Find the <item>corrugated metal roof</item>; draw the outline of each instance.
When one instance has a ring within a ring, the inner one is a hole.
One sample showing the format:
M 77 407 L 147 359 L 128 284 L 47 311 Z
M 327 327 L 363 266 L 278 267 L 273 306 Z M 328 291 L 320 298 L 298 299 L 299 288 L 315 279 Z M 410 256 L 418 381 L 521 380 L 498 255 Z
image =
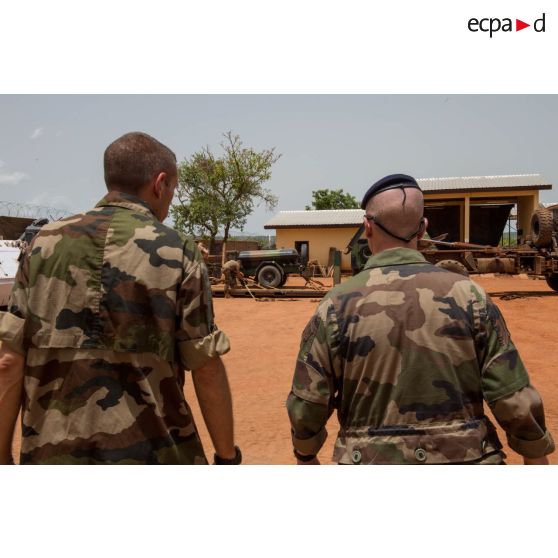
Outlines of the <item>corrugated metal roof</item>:
M 552 185 L 545 177 L 539 174 L 520 174 L 516 175 L 475 176 L 465 177 L 427 178 L 417 180 L 424 193 L 434 193 L 444 191 L 456 191 L 502 189 L 515 189 L 528 188 L 551 189 Z
M 551 189 L 552 185 L 542 174 L 519 174 L 517 175 L 505 175 L 432 178 L 416 179 L 424 193 L 433 193 L 488 190 L 539 189 Z M 269 229 L 293 227 L 328 227 L 359 226 L 362 222 L 364 211 L 360 209 L 345 209 L 341 210 L 281 211 L 264 225 L 264 229 Z
M 344 209 L 340 210 L 281 211 L 264 225 L 265 229 L 300 226 L 301 227 L 306 227 L 327 226 L 331 227 L 352 226 L 358 226 L 362 223 L 364 212 L 362 209 Z

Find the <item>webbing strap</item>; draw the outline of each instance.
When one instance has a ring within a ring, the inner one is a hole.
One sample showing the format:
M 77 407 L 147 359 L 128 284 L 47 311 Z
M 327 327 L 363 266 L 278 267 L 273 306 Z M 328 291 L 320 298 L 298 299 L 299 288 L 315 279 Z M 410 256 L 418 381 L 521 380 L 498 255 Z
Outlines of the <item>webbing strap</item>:
M 410 241 L 420 233 L 422 228 L 424 224 L 424 218 L 421 218 L 417 230 L 406 237 L 402 237 L 395 234 L 388 230 L 376 217 L 369 215 L 365 215 L 366 219 L 373 222 L 383 231 L 390 236 L 399 240 L 406 243 L 410 242 Z

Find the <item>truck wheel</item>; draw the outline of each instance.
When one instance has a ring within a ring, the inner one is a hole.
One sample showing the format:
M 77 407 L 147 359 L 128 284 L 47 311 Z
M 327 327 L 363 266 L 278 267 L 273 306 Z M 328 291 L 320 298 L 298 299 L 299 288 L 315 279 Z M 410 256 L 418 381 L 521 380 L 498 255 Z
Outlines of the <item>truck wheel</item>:
M 558 274 L 552 274 L 545 277 L 546 281 L 550 288 L 551 288 L 555 291 L 558 292 Z
M 360 256 L 363 260 L 365 263 L 372 254 L 369 247 L 367 243 L 366 242 L 359 250 Z
M 257 280 L 260 285 L 264 287 L 272 287 L 276 288 L 279 287 L 283 278 L 283 274 L 281 272 L 276 266 L 272 265 L 265 265 L 258 271 Z
M 467 277 L 470 275 L 467 269 L 463 264 L 456 260 L 441 260 L 435 264 L 435 266 L 456 273 L 463 275 Z
M 531 219 L 531 235 L 534 245 L 538 248 L 545 248 L 552 245 L 553 221 L 553 212 L 545 208 L 541 208 L 536 210 Z

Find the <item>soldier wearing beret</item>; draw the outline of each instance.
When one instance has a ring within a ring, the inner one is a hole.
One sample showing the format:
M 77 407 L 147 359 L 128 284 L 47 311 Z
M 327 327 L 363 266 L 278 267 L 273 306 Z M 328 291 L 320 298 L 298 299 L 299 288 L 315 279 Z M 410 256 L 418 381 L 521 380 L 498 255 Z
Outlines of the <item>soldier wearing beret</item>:
M 240 462 L 240 451 L 234 445 L 231 394 L 221 356 L 229 350 L 229 339 L 214 323 L 212 297 L 205 264 L 194 242 L 164 224 L 177 182 L 176 157 L 172 151 L 147 134 L 129 133 L 109 144 L 104 155 L 105 180 L 108 192 L 92 210 L 43 226 L 28 248 L 19 267 L 7 312 L 0 312 L 0 463 L 11 462 L 11 441 L 18 412 L 22 411 L 21 464 L 207 464 L 194 420 L 183 393 L 185 370 L 191 370 L 197 397 L 216 451 L 215 463 L 232 464 Z
M 375 183 L 365 195 L 363 201 L 365 231 L 372 254 L 362 272 L 336 287 L 325 297 L 303 332 L 291 390 L 287 403 L 295 455 L 299 464 L 320 464 L 316 456 L 324 443 L 328 418 L 336 410 L 341 427 L 335 444 L 334 460 L 341 464 L 433 464 L 466 463 L 501 464 L 505 457 L 495 428 L 485 413 L 485 403 L 505 432 L 510 448 L 522 455 L 526 464 L 548 464 L 547 455 L 554 450 L 554 441 L 546 428 L 542 400 L 531 382 L 498 308 L 480 287 L 466 277 L 429 264 L 417 250 L 417 240 L 423 236 L 427 226 L 423 213 L 423 196 L 417 182 L 408 175 L 390 175 Z

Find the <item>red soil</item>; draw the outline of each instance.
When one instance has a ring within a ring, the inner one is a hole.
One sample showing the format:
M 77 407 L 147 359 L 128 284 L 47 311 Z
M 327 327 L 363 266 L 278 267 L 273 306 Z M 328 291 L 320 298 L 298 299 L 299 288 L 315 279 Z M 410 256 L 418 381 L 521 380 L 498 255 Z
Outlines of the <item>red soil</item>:
M 289 392 L 301 332 L 314 311 L 319 298 L 294 300 L 256 301 L 252 299 L 214 299 L 217 325 L 230 336 L 232 350 L 224 356 L 234 400 L 236 442 L 242 448 L 245 464 L 288 464 L 294 462 L 290 439 L 290 427 L 284 403 Z M 532 296 L 509 300 L 495 299 L 506 320 L 514 341 L 544 402 L 548 426 L 554 437 L 558 439 L 558 377 L 554 375 L 558 349 L 556 319 L 558 315 L 558 294 L 554 296 Z M 482 276 L 475 279 L 489 292 L 514 291 L 529 291 L 552 292 L 544 282 L 515 277 L 507 278 Z M 196 402 L 191 380 L 187 376 L 186 396 L 192 408 L 208 458 L 212 460 L 213 449 Z M 331 463 L 332 449 L 338 425 L 334 415 L 329 422 L 329 436 L 319 456 L 323 464 Z M 522 463 L 521 457 L 505 447 L 509 463 Z M 19 428 L 14 443 L 16 458 L 20 442 Z M 551 463 L 558 464 L 557 453 L 550 456 Z M 505 437 L 499 429 L 501 440 L 505 445 Z M 298 279 L 289 284 L 303 284 Z M 321 279 L 330 284 L 330 279 Z

